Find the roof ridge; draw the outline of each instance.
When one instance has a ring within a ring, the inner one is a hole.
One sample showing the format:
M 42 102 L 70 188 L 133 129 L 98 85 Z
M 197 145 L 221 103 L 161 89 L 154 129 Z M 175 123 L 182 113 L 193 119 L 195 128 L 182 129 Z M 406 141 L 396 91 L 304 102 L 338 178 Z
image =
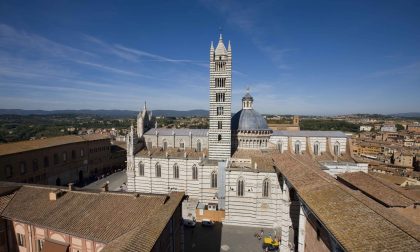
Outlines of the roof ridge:
M 408 197 L 388 184 L 384 183 L 384 181 L 382 181 L 367 173 L 367 175 L 376 181 L 380 183 L 390 189 L 399 194 L 403 197 L 407 199 L 407 200 L 414 201 L 413 203 L 417 201 L 415 200 L 414 200 Z

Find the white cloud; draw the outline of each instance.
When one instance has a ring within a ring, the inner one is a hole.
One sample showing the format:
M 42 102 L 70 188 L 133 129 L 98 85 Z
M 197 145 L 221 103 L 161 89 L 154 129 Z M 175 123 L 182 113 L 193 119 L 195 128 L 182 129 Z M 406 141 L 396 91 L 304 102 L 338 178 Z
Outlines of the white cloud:
M 77 57 L 94 56 L 93 53 L 88 52 L 59 43 L 53 41 L 38 35 L 17 30 L 12 27 L 5 24 L 0 24 L 0 47 L 19 47 L 25 49 L 30 49 L 40 51 L 46 53 L 50 56 L 55 57 Z

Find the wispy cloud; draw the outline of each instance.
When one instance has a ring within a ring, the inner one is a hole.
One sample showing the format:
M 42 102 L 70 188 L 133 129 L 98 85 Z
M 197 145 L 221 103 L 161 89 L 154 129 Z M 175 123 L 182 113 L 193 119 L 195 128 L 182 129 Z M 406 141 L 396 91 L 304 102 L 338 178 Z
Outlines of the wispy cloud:
M 399 76 L 403 75 L 407 76 L 411 76 L 416 78 L 420 78 L 420 62 L 416 62 L 406 65 L 402 66 L 374 72 L 370 74 L 370 77 L 374 77 L 377 78 L 382 77 Z
M 19 30 L 11 26 L 1 24 L 0 29 L 0 93 L 7 94 L 8 99 L 0 99 L 0 107 L 15 107 L 26 108 L 30 107 L 43 108 L 50 106 L 57 108 L 97 108 L 101 106 L 109 108 L 137 108 L 138 103 L 143 100 L 148 100 L 158 108 L 173 107 L 179 109 L 187 109 L 192 106 L 201 107 L 208 105 L 202 103 L 203 97 L 207 97 L 207 93 L 208 77 L 206 72 L 192 68 L 191 64 L 208 67 L 204 62 L 192 60 L 176 59 L 155 54 L 121 45 L 115 45 L 87 35 L 74 43 L 84 49 L 59 43 L 40 35 Z M 194 92 L 194 97 L 190 99 L 184 99 L 187 92 Z M 176 87 L 175 91 L 167 89 Z
M 47 53 L 53 57 L 72 57 L 76 56 L 80 58 L 86 56 L 94 56 L 93 53 L 82 50 L 75 48 L 50 40 L 38 35 L 17 30 L 12 27 L 5 24 L 0 24 L 0 46 L 4 48 L 11 47 L 9 46 L 24 48 L 33 49 L 37 51 L 41 51 Z
M 173 59 L 161 56 L 143 51 L 126 47 L 120 45 L 116 45 L 115 48 L 117 48 L 125 52 L 127 52 L 137 56 L 140 58 L 149 58 L 150 60 L 157 61 L 175 63 L 188 63 L 195 62 L 191 60 L 179 59 Z
M 183 59 L 175 59 L 159 55 L 142 50 L 128 47 L 123 45 L 117 44 L 112 44 L 97 38 L 89 35 L 84 35 L 85 39 L 90 42 L 95 44 L 101 47 L 103 52 L 116 56 L 122 59 L 135 62 L 140 61 L 152 61 L 172 63 L 190 63 L 203 66 L 203 62 L 193 60 Z M 208 64 L 204 66 L 208 67 Z
M 85 65 L 93 67 L 99 69 L 116 73 L 125 75 L 134 76 L 139 76 L 143 77 L 152 78 L 152 77 L 129 71 L 108 66 L 101 64 L 90 62 L 86 61 L 74 60 L 74 62 Z

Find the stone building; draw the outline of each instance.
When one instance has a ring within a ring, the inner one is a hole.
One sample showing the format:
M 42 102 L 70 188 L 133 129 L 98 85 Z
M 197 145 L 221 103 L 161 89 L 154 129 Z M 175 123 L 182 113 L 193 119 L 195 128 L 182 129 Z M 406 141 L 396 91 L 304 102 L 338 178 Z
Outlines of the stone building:
M 111 148 L 111 143 L 109 137 L 104 135 L 94 134 L 92 135 L 71 135 L 35 140 L 17 142 L 0 145 L 0 180 L 6 181 L 17 182 L 41 184 L 64 185 L 70 182 L 76 182 L 85 180 L 90 176 L 99 175 L 110 171 L 113 169 L 123 168 L 125 159 L 121 159 L 122 155 L 113 155 Z
M 128 193 L 108 192 L 105 187 L 103 191 L 91 191 L 76 190 L 71 185 L 69 188 L 44 186 L 22 185 L 0 182 L 0 189 L 0 247 L 0 251 L 43 252 L 90 252 L 123 251 L 127 252 L 150 251 L 183 251 L 183 231 L 181 223 L 181 204 L 185 193 L 177 192 L 161 195 L 148 195 L 136 193 Z
M 359 165 L 352 159 L 347 136 L 343 132 L 331 131 L 282 131 L 269 128 L 266 121 L 253 107 L 254 100 L 248 90 L 242 100 L 242 109 L 231 118 L 231 74 L 232 54 L 230 44 L 226 50 L 221 35 L 217 48 L 210 47 L 210 129 L 165 129 L 156 127 L 145 132 L 142 139 L 136 138 L 136 130 L 132 126 L 128 137 L 127 168 L 128 190 L 146 193 L 169 193 L 175 191 L 183 191 L 189 198 L 187 204 L 193 204 L 197 210 L 182 216 L 195 219 L 213 218 L 226 224 L 273 228 L 280 238 L 281 251 L 363 251 L 380 250 L 385 248 L 408 251 L 419 248 L 418 236 L 398 225 L 389 225 L 387 217 L 377 212 L 376 206 L 367 205 L 365 196 L 355 193 L 336 181 L 335 177 L 344 172 L 360 171 L 367 172 L 367 165 Z M 400 240 L 399 245 L 392 242 L 394 237 Z M 367 212 L 369 219 L 364 217 Z M 349 227 L 353 230 L 350 234 Z

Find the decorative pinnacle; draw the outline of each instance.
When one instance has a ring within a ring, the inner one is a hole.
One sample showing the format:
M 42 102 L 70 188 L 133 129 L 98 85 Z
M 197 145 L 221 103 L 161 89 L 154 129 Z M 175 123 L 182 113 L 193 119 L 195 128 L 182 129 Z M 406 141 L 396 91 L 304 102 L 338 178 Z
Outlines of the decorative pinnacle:
M 230 40 L 228 42 L 228 51 L 231 51 L 231 47 Z
M 213 41 L 211 41 L 211 48 L 209 49 L 214 50 Z

